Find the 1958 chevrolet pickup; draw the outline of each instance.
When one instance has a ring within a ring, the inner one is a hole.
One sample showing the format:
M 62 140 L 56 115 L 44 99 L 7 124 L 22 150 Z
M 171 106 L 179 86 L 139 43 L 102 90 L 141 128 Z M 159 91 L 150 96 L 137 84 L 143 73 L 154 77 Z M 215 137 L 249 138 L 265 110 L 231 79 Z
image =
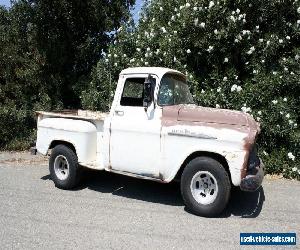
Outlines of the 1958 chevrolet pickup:
M 32 149 L 34 153 L 38 152 L 45 155 L 50 154 L 49 163 L 50 175 L 56 186 L 63 189 L 72 189 L 77 185 L 80 179 L 80 174 L 83 167 L 113 172 L 134 177 L 167 183 L 175 179 L 180 180 L 181 191 L 184 202 L 188 209 L 195 214 L 203 216 L 215 216 L 222 212 L 229 200 L 232 185 L 238 186 L 245 191 L 256 191 L 260 186 L 264 176 L 262 163 L 257 155 L 255 143 L 260 130 L 259 124 L 248 114 L 237 111 L 202 107 L 195 105 L 184 74 L 172 69 L 155 67 L 138 67 L 123 70 L 120 74 L 113 102 L 109 113 L 104 113 L 80 110 L 73 111 L 69 110 L 53 112 L 38 112 L 37 133 L 36 147 Z

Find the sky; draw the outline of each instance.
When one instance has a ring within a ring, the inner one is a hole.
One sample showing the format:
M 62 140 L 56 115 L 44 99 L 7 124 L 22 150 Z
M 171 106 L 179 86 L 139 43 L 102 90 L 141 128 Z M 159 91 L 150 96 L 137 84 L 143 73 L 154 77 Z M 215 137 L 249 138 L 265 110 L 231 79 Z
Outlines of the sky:
M 10 0 L 0 0 L 0 5 L 10 6 Z

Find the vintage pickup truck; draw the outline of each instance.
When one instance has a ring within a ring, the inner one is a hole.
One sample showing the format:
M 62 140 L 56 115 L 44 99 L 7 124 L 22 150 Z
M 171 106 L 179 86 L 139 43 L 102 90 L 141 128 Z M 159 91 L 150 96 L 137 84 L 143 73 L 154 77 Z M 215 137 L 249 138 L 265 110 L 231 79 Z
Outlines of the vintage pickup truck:
M 184 74 L 172 69 L 156 67 L 137 67 L 123 70 L 120 74 L 113 102 L 109 113 L 104 113 L 80 110 L 73 111 L 69 110 L 53 112 L 38 112 L 36 147 L 32 150 L 45 155 L 50 154 L 49 163 L 50 175 L 56 186 L 63 189 L 72 189 L 77 185 L 80 179 L 80 174 L 83 167 L 113 172 L 134 177 L 168 183 L 175 179 L 180 180 L 181 191 L 184 202 L 188 209 L 195 214 L 203 216 L 215 216 L 222 212 L 229 200 L 232 185 L 238 186 L 245 191 L 256 191 L 260 186 L 264 176 L 262 163 L 257 155 L 255 143 L 260 130 L 259 124 L 248 114 L 237 111 L 202 107 L 195 105 Z

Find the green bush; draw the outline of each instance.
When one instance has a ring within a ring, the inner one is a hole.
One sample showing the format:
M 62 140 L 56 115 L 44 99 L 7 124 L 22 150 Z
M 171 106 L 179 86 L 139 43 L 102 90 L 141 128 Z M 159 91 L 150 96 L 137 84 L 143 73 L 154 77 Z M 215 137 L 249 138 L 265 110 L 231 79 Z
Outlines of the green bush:
M 1 126 L 0 135 L 0 148 L 7 149 L 13 149 L 17 148 L 20 149 L 24 149 L 24 147 L 29 147 L 26 144 L 27 139 L 30 138 L 32 131 L 28 129 L 29 123 L 32 123 L 30 116 L 26 110 L 19 109 L 19 111 L 14 104 L 8 104 L 0 107 L 0 122 Z
M 266 165 L 267 173 L 282 173 L 286 177 L 300 179 L 299 120 L 300 108 L 300 1 L 290 0 L 279 1 L 275 0 L 265 1 L 261 0 L 213 1 L 154 0 L 144 7 L 138 26 L 134 27 L 131 22 L 124 25 L 118 30 L 106 56 L 100 60 L 94 72 L 90 87 L 87 91 L 100 93 L 106 96 L 101 102 L 90 103 L 94 109 L 106 106 L 110 92 L 104 84 L 105 91 L 96 89 L 99 77 L 105 76 L 109 73 L 116 81 L 119 70 L 131 66 L 161 66 L 174 68 L 186 74 L 190 82 L 194 97 L 199 105 L 240 110 L 250 114 L 262 125 L 262 132 L 258 141 L 261 156 Z

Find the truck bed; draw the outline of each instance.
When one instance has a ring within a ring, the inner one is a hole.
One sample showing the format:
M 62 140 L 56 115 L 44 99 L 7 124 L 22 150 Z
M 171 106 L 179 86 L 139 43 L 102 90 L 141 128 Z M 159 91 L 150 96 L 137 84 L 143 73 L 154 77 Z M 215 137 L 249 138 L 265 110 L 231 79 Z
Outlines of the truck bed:
M 82 110 L 78 109 L 80 110 L 63 110 L 47 112 L 45 111 L 36 111 L 36 114 L 42 118 L 47 117 L 56 117 L 67 118 L 85 120 L 104 120 L 108 114 L 103 112 L 87 110 Z

